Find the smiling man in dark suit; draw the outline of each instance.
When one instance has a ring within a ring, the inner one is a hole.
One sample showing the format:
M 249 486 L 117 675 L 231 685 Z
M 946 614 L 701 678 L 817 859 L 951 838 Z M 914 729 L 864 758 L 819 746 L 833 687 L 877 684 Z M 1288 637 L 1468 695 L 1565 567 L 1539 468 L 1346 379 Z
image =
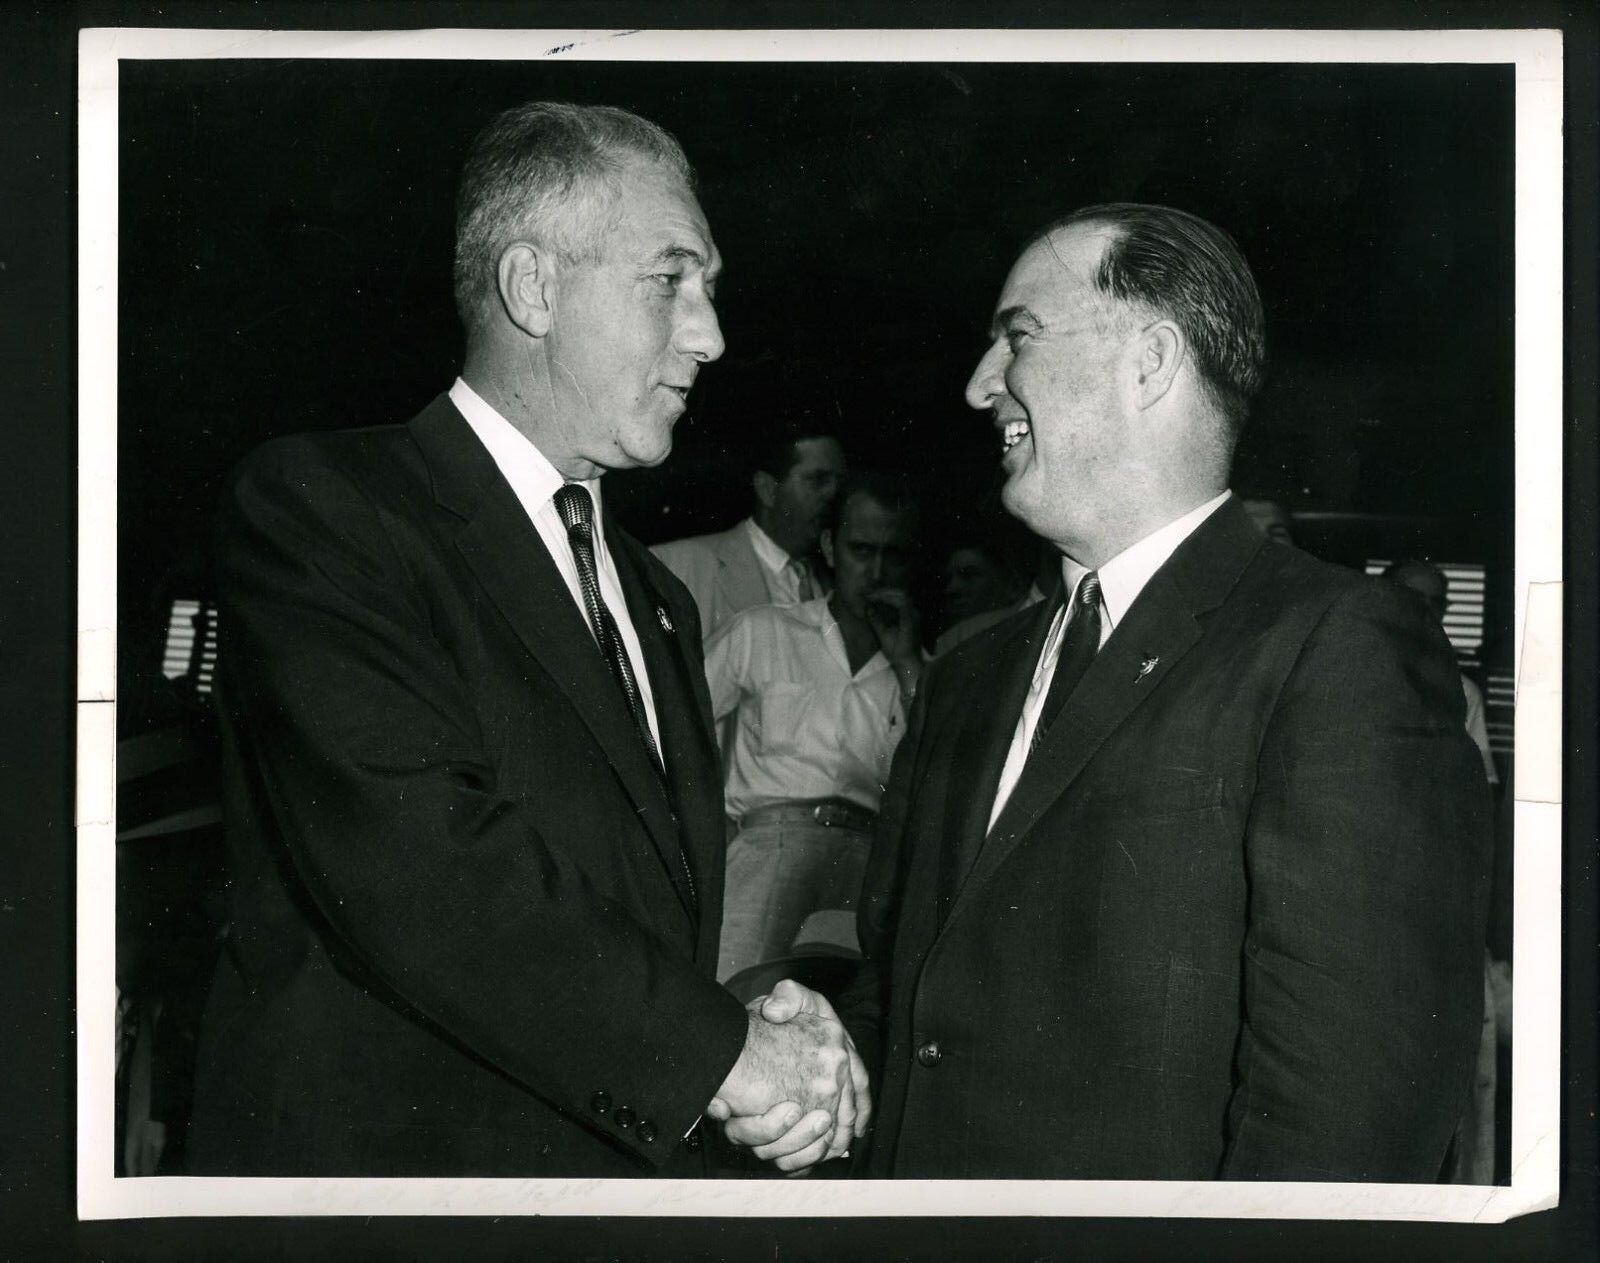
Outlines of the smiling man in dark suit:
M 969 640 L 929 668 L 893 769 L 859 917 L 869 964 L 846 1020 L 882 1063 L 865 1172 L 873 1176 L 1424 1181 L 1436 1179 L 1467 1097 L 1479 1017 L 1489 805 L 1463 722 L 1458 675 L 1446 640 L 1420 610 L 1381 584 L 1264 539 L 1226 489 L 1233 447 L 1263 367 L 1263 307 L 1237 247 L 1213 226 L 1175 209 L 1126 204 L 1085 208 L 1052 225 L 1028 243 L 1005 282 L 967 401 L 991 414 L 1002 445 L 1006 507 L 1062 554 L 1058 596 Z
M 656 126 L 618 109 L 534 103 L 500 115 L 473 144 L 459 194 L 454 287 L 468 342 L 461 378 L 408 425 L 280 439 L 251 456 L 229 485 L 219 531 L 227 826 L 232 872 L 231 932 L 206 1022 L 189 1169 L 199 1174 L 604 1176 L 704 1174 L 701 1111 L 800 1119 L 786 1161 L 841 1152 L 866 1113 L 865 1082 L 842 1027 L 816 1004 L 800 1023 L 767 1024 L 713 981 L 722 899 L 722 804 L 694 604 L 679 583 L 608 516 L 600 500 L 603 473 L 662 462 L 698 371 L 724 350 L 712 295 L 721 264 L 679 145 Z

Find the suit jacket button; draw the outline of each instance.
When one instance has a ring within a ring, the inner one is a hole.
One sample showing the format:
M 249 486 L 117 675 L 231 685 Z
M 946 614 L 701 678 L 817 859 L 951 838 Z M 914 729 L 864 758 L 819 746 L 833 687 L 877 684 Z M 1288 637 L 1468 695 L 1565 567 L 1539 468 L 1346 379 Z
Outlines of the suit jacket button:
M 597 1091 L 591 1096 L 590 1107 L 596 1113 L 602 1115 L 606 1114 L 610 1108 L 612 1100 L 609 1094 L 603 1091 Z
M 646 1144 L 652 1143 L 656 1137 L 657 1133 L 656 1127 L 652 1121 L 647 1119 L 641 1119 L 638 1123 L 636 1133 L 639 1140 Z
M 943 1055 L 937 1041 L 928 1041 L 917 1048 L 916 1057 L 921 1066 L 931 1068 L 937 1065 L 941 1060 Z
M 614 1116 L 614 1120 L 617 1126 L 622 1129 L 627 1129 L 631 1128 L 636 1119 L 636 1114 L 630 1107 L 622 1106 L 617 1109 Z

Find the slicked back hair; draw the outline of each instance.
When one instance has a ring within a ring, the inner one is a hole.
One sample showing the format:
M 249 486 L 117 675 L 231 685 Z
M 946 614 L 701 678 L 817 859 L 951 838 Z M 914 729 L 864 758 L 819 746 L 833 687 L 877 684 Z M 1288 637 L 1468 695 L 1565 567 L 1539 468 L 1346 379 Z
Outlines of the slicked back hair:
M 659 163 L 694 190 L 695 174 L 676 139 L 659 126 L 618 107 L 532 101 L 499 114 L 476 136 L 465 159 L 457 194 L 453 289 L 458 313 L 469 332 L 497 300 L 497 269 L 502 252 L 519 239 L 545 246 L 570 263 L 597 262 L 605 237 L 618 220 L 616 203 L 620 174 L 631 159 L 644 158 Z
M 1193 214 L 1163 206 L 1133 203 L 1108 203 L 1083 207 L 1046 226 L 1027 244 L 1031 247 L 1071 225 L 1104 225 L 1112 234 L 1094 278 L 1098 291 L 1151 315 L 1172 320 L 1183 332 L 1202 383 L 1226 426 L 1230 443 L 1236 442 L 1263 377 L 1265 358 L 1264 315 L 1260 296 L 1250 269 L 1234 241 L 1223 231 Z
M 775 426 L 759 440 L 754 453 L 753 468 L 755 472 L 765 472 L 781 483 L 801 460 L 800 443 L 810 440 L 827 440 L 840 441 L 834 428 L 818 419 L 801 417 Z

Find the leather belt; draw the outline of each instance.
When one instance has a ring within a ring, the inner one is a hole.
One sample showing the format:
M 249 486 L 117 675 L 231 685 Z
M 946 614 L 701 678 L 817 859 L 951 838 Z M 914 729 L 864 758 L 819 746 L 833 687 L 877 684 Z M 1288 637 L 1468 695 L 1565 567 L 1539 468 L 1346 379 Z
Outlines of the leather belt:
M 865 833 L 872 831 L 878 815 L 855 803 L 842 797 L 777 803 L 753 809 L 744 814 L 740 822 L 741 828 L 786 821 L 817 824 L 825 827 Z

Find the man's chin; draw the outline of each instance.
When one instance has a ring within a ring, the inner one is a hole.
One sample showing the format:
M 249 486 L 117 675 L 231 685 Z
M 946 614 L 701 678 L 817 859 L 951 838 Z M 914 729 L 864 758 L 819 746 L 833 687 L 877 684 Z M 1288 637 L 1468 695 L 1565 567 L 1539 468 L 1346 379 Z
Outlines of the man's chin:
M 1026 524 L 1031 524 L 1029 520 L 1029 496 L 1024 485 L 1024 471 L 1019 469 L 1010 473 L 1000 489 L 1000 499 L 1003 509 Z
M 646 441 L 635 441 L 622 448 L 620 452 L 625 468 L 652 468 L 660 465 L 668 459 L 672 450 L 672 436 L 670 430 L 665 435 Z

